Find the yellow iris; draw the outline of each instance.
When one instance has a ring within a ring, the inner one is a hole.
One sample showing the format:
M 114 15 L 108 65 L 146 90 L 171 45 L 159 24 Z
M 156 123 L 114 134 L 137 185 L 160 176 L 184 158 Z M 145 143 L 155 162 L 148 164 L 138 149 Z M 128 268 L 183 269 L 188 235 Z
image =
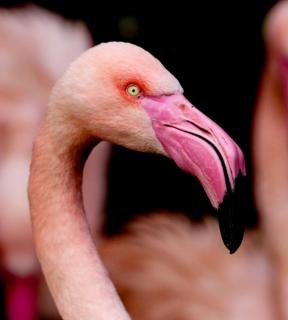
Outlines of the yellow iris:
M 131 96 L 138 96 L 140 93 L 140 89 L 137 85 L 133 84 L 132 84 L 128 86 L 127 89 L 127 93 Z

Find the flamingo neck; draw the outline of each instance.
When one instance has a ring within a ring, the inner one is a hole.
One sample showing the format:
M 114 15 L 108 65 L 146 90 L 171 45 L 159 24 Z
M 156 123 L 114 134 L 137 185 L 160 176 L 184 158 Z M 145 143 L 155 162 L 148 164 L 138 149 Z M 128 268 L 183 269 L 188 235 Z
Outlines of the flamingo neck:
M 61 315 L 65 320 L 108 319 L 126 320 L 130 319 L 121 302 L 112 283 L 107 276 L 94 244 L 88 228 L 84 211 L 81 190 L 83 167 L 90 150 L 98 141 L 83 133 L 79 135 L 79 129 L 71 127 L 67 128 L 64 123 L 59 126 L 62 130 L 58 130 L 48 123 L 42 128 L 34 146 L 29 187 L 30 206 L 37 253 L 49 287 Z

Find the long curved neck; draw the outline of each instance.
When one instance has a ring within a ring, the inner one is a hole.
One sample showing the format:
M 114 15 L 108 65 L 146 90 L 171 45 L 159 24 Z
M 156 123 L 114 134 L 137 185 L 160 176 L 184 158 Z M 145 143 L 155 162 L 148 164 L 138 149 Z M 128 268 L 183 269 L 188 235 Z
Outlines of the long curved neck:
M 88 228 L 83 208 L 81 188 L 83 166 L 86 158 L 93 145 L 98 143 L 83 134 L 79 136 L 75 128 L 58 124 L 59 132 L 49 121 L 42 128 L 34 146 L 29 187 L 29 195 L 33 227 L 37 253 L 50 289 L 62 317 L 66 320 L 86 320 L 96 319 L 126 320 L 130 319 L 121 302 L 111 282 L 107 276 L 97 252 Z

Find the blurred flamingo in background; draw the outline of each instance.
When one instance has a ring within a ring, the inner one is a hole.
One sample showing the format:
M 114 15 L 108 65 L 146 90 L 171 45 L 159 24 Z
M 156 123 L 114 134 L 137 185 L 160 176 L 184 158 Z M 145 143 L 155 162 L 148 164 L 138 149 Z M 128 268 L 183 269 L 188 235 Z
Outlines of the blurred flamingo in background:
M 52 85 L 75 58 L 92 44 L 90 36 L 85 26 L 79 22 L 70 22 L 43 9 L 31 5 L 15 9 L 0 9 L 0 130 L 1 134 L 0 151 L 0 229 L 1 263 L 5 276 L 7 315 L 8 320 L 31 320 L 37 318 L 38 288 L 40 273 L 33 246 L 27 195 L 27 186 L 33 139 L 42 117 L 45 111 L 48 98 Z M 84 199 L 92 230 L 101 224 L 97 220 L 103 210 L 103 202 L 105 195 L 105 169 L 110 148 L 104 144 L 101 149 L 92 153 L 85 169 L 85 175 L 83 189 L 85 195 Z M 97 168 L 93 165 L 97 161 Z
M 265 36 L 267 51 L 267 59 L 262 78 L 255 113 L 253 143 L 253 152 L 255 179 L 254 190 L 256 203 L 259 210 L 263 232 L 263 236 L 273 268 L 273 298 L 279 312 L 276 319 L 288 319 L 288 250 L 287 246 L 288 240 L 288 120 L 288 1 L 280 1 L 271 11 L 267 18 L 265 25 Z
M 135 221 L 128 225 L 126 232 L 120 235 L 105 239 L 99 246 L 102 258 L 125 306 L 133 319 L 138 320 L 146 320 L 179 319 L 183 320 L 198 319 L 222 319 L 229 320 L 256 319 L 275 320 L 274 307 L 271 301 L 271 273 L 268 259 L 258 234 L 252 231 L 246 232 L 244 241 L 238 252 L 231 256 L 225 251 L 219 242 L 219 235 L 215 232 L 216 222 L 211 218 L 207 218 L 202 222 L 192 222 L 182 214 L 161 212 L 150 214 Z

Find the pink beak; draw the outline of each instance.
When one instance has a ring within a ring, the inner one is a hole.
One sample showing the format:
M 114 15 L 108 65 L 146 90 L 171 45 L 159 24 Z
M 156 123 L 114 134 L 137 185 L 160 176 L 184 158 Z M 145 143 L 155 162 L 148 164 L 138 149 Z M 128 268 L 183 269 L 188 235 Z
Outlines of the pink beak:
M 235 190 L 235 181 L 238 175 L 246 175 L 244 158 L 242 152 L 235 142 L 216 124 L 193 106 L 183 95 L 179 94 L 157 97 L 143 97 L 141 103 L 143 107 L 151 118 L 153 128 L 158 139 L 169 157 L 172 158 L 181 169 L 197 177 L 205 190 L 214 208 L 218 209 L 222 207 L 226 196 L 230 196 Z M 220 229 L 222 237 L 225 244 L 233 253 L 239 246 L 243 237 L 243 231 L 236 230 L 238 227 L 233 220 L 233 216 L 229 207 L 229 213 L 226 220 L 219 216 Z M 226 214 L 222 211 L 221 215 Z M 226 204 L 224 209 L 227 210 Z

